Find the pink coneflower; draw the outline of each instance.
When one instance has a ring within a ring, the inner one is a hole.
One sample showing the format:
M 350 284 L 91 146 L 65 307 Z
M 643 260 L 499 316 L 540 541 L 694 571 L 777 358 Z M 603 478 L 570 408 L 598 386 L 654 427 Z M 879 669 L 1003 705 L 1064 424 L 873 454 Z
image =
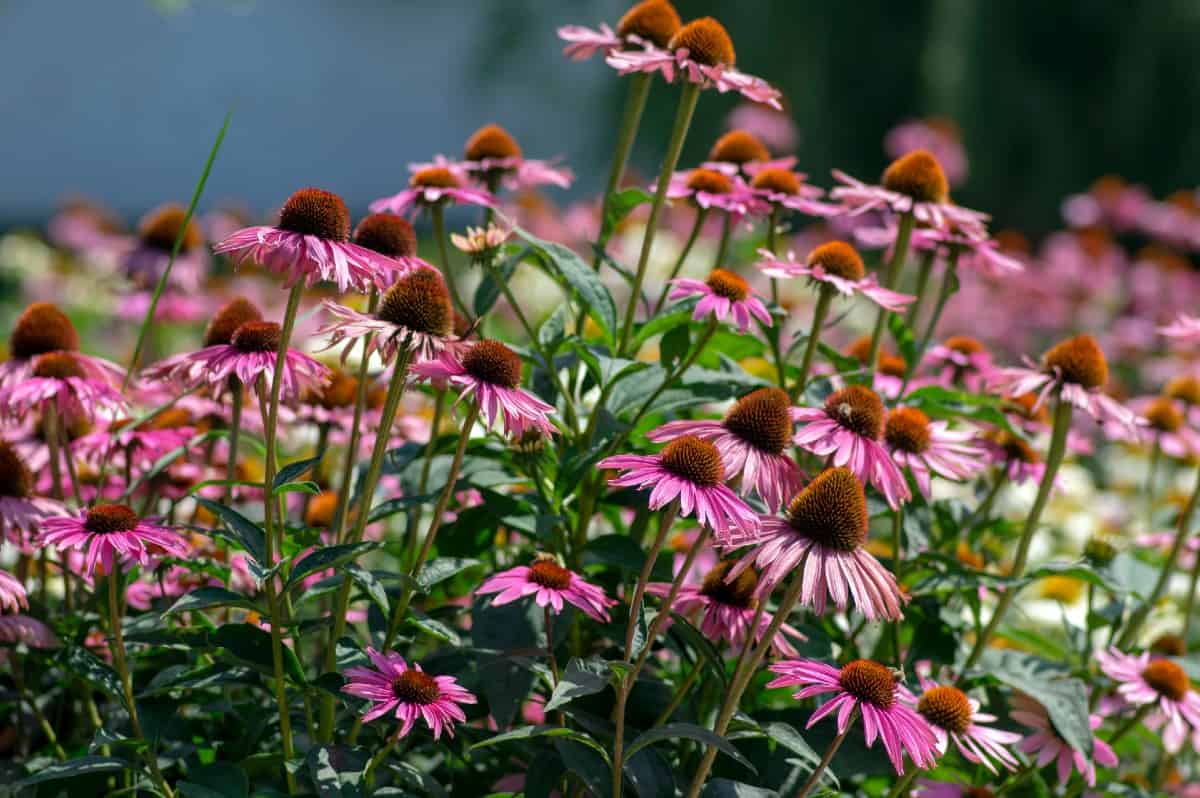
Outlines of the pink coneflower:
M 417 169 L 410 179 L 408 188 L 394 195 L 374 201 L 368 206 L 373 213 L 389 213 L 402 216 L 414 213 L 422 208 L 448 202 L 486 207 L 494 207 L 497 199 L 485 189 L 471 186 L 464 168 L 446 162 Z
M 565 602 L 573 605 L 598 622 L 607 623 L 610 619 L 608 608 L 618 603 L 608 598 L 602 589 L 583 580 L 579 575 L 564 567 L 551 555 L 539 555 L 530 566 L 517 566 L 498 573 L 485 580 L 475 591 L 479 595 L 498 594 L 492 601 L 492 605 L 503 605 L 531 595 L 538 607 L 550 607 L 556 614 L 561 612 Z
M 227 389 L 233 376 L 243 385 L 253 386 L 261 375 L 264 379 L 268 390 L 274 375 L 275 362 L 281 339 L 281 327 L 274 322 L 250 321 L 238 326 L 228 344 L 216 344 L 191 353 L 187 353 L 169 358 L 146 370 L 145 379 L 171 381 L 184 390 L 205 389 L 219 395 Z M 318 389 L 329 377 L 329 369 L 311 357 L 290 347 L 286 354 L 280 395 L 286 402 L 296 401 L 304 392 Z
M 596 29 L 573 25 L 560 27 L 557 32 L 559 37 L 568 42 L 562 53 L 573 60 L 586 60 L 598 52 L 641 47 L 648 45 L 658 48 L 665 48 L 682 25 L 678 12 L 669 0 L 643 0 L 629 9 L 619 21 L 615 30 L 603 23 Z
M 1164 336 L 1185 344 L 1193 344 L 1200 341 L 1200 317 L 1194 317 L 1183 314 L 1179 314 L 1177 318 L 1171 324 L 1158 328 L 1158 332 Z
M 840 203 L 844 213 L 855 216 L 875 210 L 890 211 L 894 213 L 912 213 L 917 221 L 934 228 L 946 228 L 953 226 L 962 232 L 973 232 L 985 237 L 986 214 L 961 207 L 950 201 L 948 183 L 941 166 L 933 155 L 924 150 L 918 150 L 907 154 L 896 160 L 885 171 L 879 185 L 867 184 L 835 169 L 832 176 L 841 184 L 830 191 L 830 198 Z
M 1094 337 L 1084 334 L 1067 339 L 1057 344 L 1045 353 L 1041 367 L 1027 360 L 1027 367 L 999 369 L 988 383 L 990 387 L 1003 389 L 1015 395 L 1037 393 L 1034 409 L 1041 406 L 1051 394 L 1057 392 L 1061 400 L 1085 411 L 1100 423 L 1110 423 L 1122 428 L 1128 437 L 1137 439 L 1139 426 L 1144 426 L 1146 422 L 1119 402 L 1102 391 L 1108 380 L 1108 367 L 1105 357 Z
M 982 765 L 995 775 L 997 774 L 996 762 L 1009 770 L 1016 770 L 1019 763 L 1008 747 L 1022 739 L 1021 735 L 988 726 L 997 720 L 996 716 L 980 712 L 980 702 L 951 685 L 940 685 L 923 674 L 919 679 L 923 694 L 912 704 L 930 725 L 937 739 L 938 755 L 945 755 L 951 740 L 962 756 L 971 762 Z
M 714 444 L 692 434 L 670 441 L 657 455 L 619 455 L 606 458 L 597 464 L 597 468 L 622 470 L 627 472 L 609 481 L 613 487 L 651 488 L 648 500 L 648 509 L 657 510 L 678 499 L 680 516 L 694 516 L 697 521 L 715 531 L 718 541 L 725 545 L 744 540 L 752 536 L 758 528 L 758 516 L 724 482 L 726 469 L 719 449 Z
M 937 782 L 926 779 L 916 780 L 912 794 L 918 798 L 995 798 L 996 793 L 986 787 L 974 786 L 949 782 Z
M 1149 651 L 1138 655 L 1125 654 L 1114 647 L 1107 651 L 1098 651 L 1095 656 L 1103 672 L 1117 683 L 1117 695 L 1130 705 L 1153 707 L 1146 719 L 1148 725 L 1154 728 L 1165 725 L 1162 739 L 1166 750 L 1173 754 L 1178 752 L 1189 734 L 1200 734 L 1200 695 L 1191 688 L 1191 680 L 1183 668 L 1169 659 L 1153 657 Z
M 343 352 L 343 363 L 359 339 L 366 340 L 366 335 L 373 334 L 363 355 L 378 352 L 385 363 L 391 363 L 402 346 L 416 353 L 422 361 L 436 356 L 453 330 L 454 315 L 449 292 L 439 272 L 431 267 L 417 269 L 400 278 L 381 298 L 374 315 L 365 315 L 345 306 L 326 300 L 323 305 L 335 321 L 319 330 L 318 334 L 328 334 L 330 338 L 329 349 L 349 341 Z
M 468 140 L 464 149 L 464 161 L 462 165 L 470 175 L 489 184 L 498 182 L 510 190 L 515 190 L 550 185 L 568 189 L 575 177 L 569 168 L 556 166 L 552 161 L 525 158 L 519 145 L 508 131 L 496 124 L 489 124 L 477 130 Z
M 701 615 L 699 627 L 708 640 L 726 642 L 733 652 L 740 652 L 751 637 L 750 632 L 756 615 L 759 620 L 758 628 L 754 630 L 753 640 L 758 643 L 773 620 L 770 612 L 758 613 L 757 575 L 753 569 L 745 569 L 734 579 L 726 580 L 734 561 L 725 561 L 719 563 L 707 573 L 700 586 L 685 585 L 679 591 L 671 610 L 683 616 Z M 804 635 L 788 624 L 783 624 L 772 640 L 772 648 L 779 656 L 798 657 L 798 652 L 787 638 L 806 640 Z M 645 592 L 661 597 L 669 596 L 672 585 L 667 583 L 649 583 Z
M 972 336 L 950 336 L 941 343 L 930 348 L 924 359 L 924 364 L 937 373 L 939 381 L 947 387 L 962 385 L 973 392 L 981 392 L 996 368 L 991 353 L 982 342 Z
M 8 572 L 0 570 L 0 612 L 8 611 L 15 614 L 24 609 L 28 609 L 28 604 L 26 591 L 22 583 Z
M 99 563 L 101 573 L 111 574 L 115 560 L 127 564 L 134 562 L 146 567 L 161 556 L 186 557 L 189 547 L 184 539 L 169 529 L 140 518 L 127 506 L 119 504 L 97 504 L 85 510 L 78 516 L 49 518 L 43 522 L 39 543 L 43 545 L 51 545 L 63 550 L 76 549 L 87 552 L 81 573 L 91 579 Z
M 660 72 L 668 83 L 673 82 L 677 74 L 690 82 L 706 88 L 715 88 L 720 92 L 737 91 L 750 100 L 781 109 L 780 92 L 762 79 L 739 71 L 734 66 L 736 55 L 731 39 L 723 26 L 710 16 L 691 21 L 683 26 L 672 36 L 665 49 L 649 46 L 643 49 L 609 50 L 605 61 L 621 74 Z
M 734 578 L 753 563 L 763 571 L 759 594 L 764 596 L 794 573 L 803 574 L 804 586 L 799 599 L 801 606 L 811 607 L 816 614 L 823 614 L 829 597 L 841 611 L 851 604 L 869 620 L 901 618 L 903 597 L 893 575 L 862 547 L 867 539 L 869 520 L 864 489 L 853 473 L 844 468 L 831 468 L 818 475 L 790 503 L 786 518 L 761 516 L 759 534 L 751 541 L 754 547 L 730 573 Z
M 1095 766 L 1083 752 L 1072 748 L 1057 732 L 1044 706 L 1028 696 L 1019 693 L 1012 696 L 1010 718 L 1034 730 L 1033 734 L 1026 737 L 1016 747 L 1031 757 L 1036 754 L 1036 767 L 1041 768 L 1055 760 L 1059 784 L 1066 785 L 1070 779 L 1072 770 L 1078 770 L 1088 786 L 1096 786 Z M 1092 758 L 1100 765 L 1111 768 L 1118 766 L 1118 758 L 1110 746 L 1094 734 L 1092 740 Z M 1102 724 L 1102 717 L 1093 713 L 1089 718 L 1089 728 L 1094 731 Z
M 1008 480 L 1017 485 L 1029 482 L 1039 484 L 1044 476 L 1045 464 L 1036 450 L 1024 439 L 1004 430 L 999 430 L 980 440 L 981 445 L 988 462 L 1000 468 Z
M 766 326 L 772 326 L 773 320 L 762 300 L 753 293 L 747 281 L 735 273 L 718 267 L 703 281 L 687 278 L 677 278 L 670 281 L 673 286 L 669 298 L 672 302 L 694 296 L 701 297 L 693 310 L 693 319 L 699 321 L 709 314 L 723 322 L 729 319 L 744 333 L 750 328 L 752 316 Z
M 861 294 L 882 307 L 895 312 L 902 312 L 916 297 L 896 292 L 880 287 L 875 275 L 866 275 L 862 258 L 853 247 L 843 241 L 831 241 L 815 248 L 804 261 L 796 260 L 795 253 L 790 251 L 784 260 L 768 250 L 758 250 L 762 259 L 756 265 L 761 272 L 770 277 L 780 279 L 791 279 L 797 277 L 808 277 L 814 286 L 829 285 L 845 297 Z
M 754 133 L 740 129 L 733 129 L 721 136 L 712 147 L 707 160 L 701 165 L 706 169 L 719 171 L 729 176 L 740 176 L 750 177 L 766 169 L 779 168 L 788 170 L 795 165 L 797 159 L 793 155 L 773 160 L 770 152 Z
M 518 355 L 499 341 L 484 339 L 459 352 L 455 349 L 443 349 L 436 358 L 415 364 L 411 370 L 417 380 L 443 380 L 461 389 L 460 399 L 474 397 L 486 426 L 491 427 L 498 416 L 502 418 L 504 431 L 509 437 L 520 438 L 527 430 L 536 429 L 547 435 L 554 434 L 555 430 L 549 419 L 553 407 L 520 388 L 522 362 Z
M 73 352 L 57 351 L 40 355 L 33 361 L 30 376 L 18 382 L 10 382 L 0 390 L 0 407 L 5 415 L 18 420 L 33 412 L 55 411 L 60 418 L 71 419 L 81 418 L 94 419 L 99 416 L 120 413 L 126 405 L 124 398 L 109 382 L 89 377 L 82 361 Z
M 56 306 L 47 302 L 34 302 L 25 308 L 15 323 L 9 339 L 9 358 L 0 363 L 0 388 L 31 377 L 34 361 L 41 355 L 56 352 L 70 352 L 88 379 L 107 383 L 113 387 L 120 386 L 124 376 L 124 369 L 111 362 L 79 352 L 79 336 L 69 318 Z
M 766 107 L 752 102 L 743 101 L 731 110 L 725 118 L 725 128 L 733 130 L 742 129 L 758 138 L 775 152 L 793 152 L 799 144 L 800 134 L 795 121 L 786 110 Z
M 794 172 L 789 168 L 777 165 L 771 165 L 754 171 L 750 186 L 750 190 L 759 201 L 760 212 L 768 213 L 774 210 L 783 209 L 801 212 L 811 216 L 824 217 L 835 215 L 839 210 L 838 206 L 818 201 L 824 194 L 823 189 L 805 183 L 806 175 Z
M 952 120 L 943 118 L 911 119 L 901 123 L 887 132 L 884 141 L 884 150 L 889 157 L 897 159 L 913 151 L 926 150 L 933 154 L 943 168 L 950 185 L 958 185 L 966 179 L 968 168 L 967 155 L 962 143 L 958 127 Z
M 36 649 L 49 649 L 58 648 L 61 644 L 54 631 L 37 619 L 26 615 L 0 616 L 0 643 L 17 644 L 23 644 Z
M 182 236 L 179 250 L 170 274 L 168 286 L 191 294 L 200 291 L 209 263 L 209 258 L 204 246 L 203 234 L 195 220 L 189 220 L 185 228 L 187 212 L 184 207 L 174 203 L 161 206 L 148 213 L 140 222 L 137 236 L 129 241 L 118 255 L 118 265 L 124 275 L 141 290 L 153 290 L 167 269 L 176 238 Z
M 177 289 L 167 289 L 160 297 L 155 307 L 154 320 L 158 322 L 194 322 L 208 317 L 211 311 L 205 297 L 182 293 Z M 153 290 L 146 290 L 126 295 L 121 298 L 115 312 L 118 318 L 139 323 L 146 317 L 153 299 Z
M 757 199 L 740 177 L 728 175 L 720 171 L 702 167 L 673 174 L 669 182 L 666 197 L 672 200 L 688 200 L 700 209 L 717 209 L 732 215 L 735 220 L 752 212 Z
M 982 472 L 986 467 L 983 450 L 975 442 L 975 432 L 950 430 L 947 421 L 931 421 L 924 412 L 912 407 L 897 407 L 889 412 L 884 426 L 884 440 L 898 466 L 907 469 L 913 476 L 921 493 L 926 499 L 930 499 L 932 478 L 935 474 L 951 481 L 964 481 Z
M 1200 435 L 1188 424 L 1185 403 L 1165 395 L 1136 399 L 1130 402 L 1130 407 L 1147 423 L 1146 430 L 1147 436 L 1168 456 L 1179 459 L 1185 459 L 1200 453 Z M 1118 429 L 1112 437 L 1120 437 L 1122 430 Z
M 92 463 L 99 464 L 110 452 L 119 451 L 130 459 L 131 464 L 150 465 L 169 452 L 187 444 L 196 435 L 196 428 L 189 412 L 173 405 L 146 421 L 136 425 L 130 424 L 131 419 L 125 418 L 111 423 L 105 428 L 85 433 L 72 441 L 71 452 Z
M 391 713 L 401 722 L 399 737 L 407 736 L 418 719 L 423 719 L 433 734 L 435 740 L 439 739 L 443 731 L 452 738 L 454 734 L 454 724 L 466 722 L 466 716 L 460 705 L 477 703 L 476 697 L 459 685 L 456 678 L 444 675 L 434 676 L 424 672 L 418 663 L 409 665 L 400 654 L 393 652 L 380 653 L 369 646 L 366 653 L 375 667 L 358 666 L 347 669 L 345 673 L 350 681 L 341 689 L 344 693 L 368 700 L 374 705 L 362 718 L 365 723 Z
M 768 668 L 779 676 L 767 684 L 768 688 L 802 686 L 793 696 L 799 700 L 832 692 L 837 694 L 817 709 L 809 718 L 806 728 L 810 728 L 822 719 L 836 712 L 838 733 L 843 734 L 847 730 L 856 709 L 861 713 L 867 746 L 873 746 L 876 737 L 881 739 L 890 761 L 898 774 L 904 774 L 903 756 L 907 755 L 918 768 L 927 769 L 935 764 L 937 756 L 937 741 L 933 729 L 902 699 L 911 698 L 911 693 L 900 683 L 893 670 L 873 660 L 854 660 L 839 669 L 815 660 L 797 659 L 778 662 Z
M 740 489 L 744 496 L 752 491 L 757 492 L 773 513 L 800 489 L 800 472 L 793 460 L 785 453 L 792 436 L 793 424 L 788 394 L 777 388 L 761 388 L 741 398 L 727 413 L 722 421 L 706 420 L 669 422 L 650 432 L 647 437 L 657 443 L 689 435 L 712 441 L 718 450 L 724 464 L 726 481 L 740 475 Z
M 382 213 L 373 213 L 363 218 L 355 228 L 351 238 L 352 243 L 387 257 L 399 265 L 395 274 L 387 280 L 376 282 L 376 287 L 383 289 L 389 281 L 402 276 L 412 270 L 424 268 L 433 270 L 433 266 L 418 256 L 418 246 L 416 233 L 411 223 L 407 220 L 394 214 Z
M 365 291 L 374 286 L 384 288 L 391 282 L 400 266 L 395 260 L 349 240 L 351 231 L 349 212 L 339 195 L 316 188 L 303 188 L 292 194 L 284 205 L 277 225 L 249 227 L 238 231 L 212 248 L 216 253 L 226 255 L 238 263 L 250 260 L 284 277 L 286 288 L 301 282 L 307 286 L 322 282 L 334 282 L 342 293 L 351 289 Z
M 796 408 L 792 415 L 802 424 L 793 441 L 796 445 L 821 457 L 829 457 L 831 465 L 848 467 L 860 480 L 873 486 L 882 493 L 893 510 L 912 497 L 909 487 L 900 470 L 880 441 L 884 429 L 885 411 L 879 395 L 864 385 L 850 385 L 829 395 L 822 408 Z
M 37 530 L 45 519 L 62 514 L 66 511 L 60 503 L 34 494 L 34 476 L 17 450 L 10 442 L 0 438 L 0 539 L 5 539 L 19 546 L 24 545 L 26 535 Z
M 76 196 L 66 199 L 47 225 L 47 239 L 56 246 L 71 250 L 85 256 L 109 249 L 125 232 L 124 223 L 116 214 L 106 207 L 84 196 Z

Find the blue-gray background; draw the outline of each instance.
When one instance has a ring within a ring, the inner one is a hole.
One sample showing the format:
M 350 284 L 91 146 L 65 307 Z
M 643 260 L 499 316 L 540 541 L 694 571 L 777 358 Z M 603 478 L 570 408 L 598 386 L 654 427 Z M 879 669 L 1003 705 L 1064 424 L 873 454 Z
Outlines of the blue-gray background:
M 577 192 L 598 189 L 608 161 L 624 85 L 601 62 L 571 63 L 559 57 L 558 24 L 615 21 L 629 2 L 613 0 L 0 0 L 0 227 L 43 221 L 65 193 L 80 192 L 102 199 L 130 218 L 164 199 L 186 200 L 224 112 L 233 107 L 233 123 L 209 185 L 205 205 L 235 200 L 257 209 L 273 208 L 298 185 L 319 185 L 342 193 L 355 210 L 402 185 L 407 161 L 458 152 L 465 137 L 479 124 L 498 120 L 518 136 L 528 154 L 565 156 L 581 177 Z M 732 31 L 741 66 L 783 87 L 802 132 L 801 167 L 824 183 L 831 165 L 870 177 L 885 165 L 880 140 L 889 126 L 910 115 L 945 115 L 960 123 L 971 156 L 972 175 L 959 200 L 994 211 L 999 222 L 1039 229 L 1054 224 L 1058 200 L 1105 172 L 1118 172 L 1161 193 L 1200 182 L 1200 1 L 1004 0 L 677 0 L 684 18 L 714 14 Z M 657 89 L 634 163 L 652 172 L 673 107 L 674 89 Z M 709 93 L 703 100 L 684 161 L 701 157 L 734 100 Z

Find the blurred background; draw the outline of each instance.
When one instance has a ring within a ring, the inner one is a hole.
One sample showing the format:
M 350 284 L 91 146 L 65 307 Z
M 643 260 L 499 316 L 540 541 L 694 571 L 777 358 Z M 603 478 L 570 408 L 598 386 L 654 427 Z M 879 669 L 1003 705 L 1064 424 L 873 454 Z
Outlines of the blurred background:
M 225 112 L 233 108 L 232 124 L 201 208 L 237 202 L 256 212 L 275 207 L 300 185 L 319 185 L 342 193 L 357 215 L 370 200 L 397 191 L 407 179 L 406 162 L 458 152 L 472 130 L 493 120 L 508 127 L 531 157 L 563 156 L 580 177 L 565 200 L 589 195 L 603 185 L 625 86 L 599 59 L 577 64 L 561 58 L 558 25 L 614 23 L 629 4 L 626 0 L 292 0 L 0 0 L 0 229 L 43 225 L 66 195 L 85 194 L 111 206 L 130 221 L 163 200 L 186 201 Z M 799 168 L 827 187 L 831 167 L 874 178 L 888 161 L 881 143 L 887 130 L 907 118 L 936 116 L 957 124 L 970 158 L 970 175 L 955 198 L 995 214 L 997 225 L 1036 234 L 1057 226 L 1059 202 L 1105 173 L 1118 173 L 1160 196 L 1200 180 L 1200 1 L 1042 0 L 855 0 L 677 0 L 683 18 L 718 15 L 735 38 L 739 66 L 781 87 L 800 131 Z M 736 100 L 711 92 L 704 95 L 682 164 L 701 160 Z M 649 112 L 662 136 L 642 135 L 633 163 L 643 174 L 652 174 L 664 144 L 677 89 L 657 84 Z

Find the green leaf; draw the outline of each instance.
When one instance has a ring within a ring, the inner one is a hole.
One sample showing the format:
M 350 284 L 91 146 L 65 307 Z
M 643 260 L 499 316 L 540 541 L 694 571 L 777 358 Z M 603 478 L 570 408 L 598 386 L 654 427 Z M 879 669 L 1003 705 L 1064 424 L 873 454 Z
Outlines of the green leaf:
M 565 705 L 576 699 L 604 691 L 610 684 L 610 671 L 604 662 L 597 660 L 583 660 L 573 657 L 569 662 L 545 707 L 545 711 L 549 712 Z
M 698 629 L 687 619 L 676 613 L 672 613 L 672 624 L 671 633 L 679 636 L 705 661 L 709 669 L 723 684 L 727 684 L 728 679 L 724 661 L 713 642 Z
M 427 592 L 433 587 L 467 569 L 480 565 L 480 560 L 470 558 L 448 557 L 440 557 L 426 563 L 417 577 L 417 582 L 423 591 Z
M 544 264 L 553 276 L 559 276 L 578 293 L 589 312 L 610 338 L 617 322 L 615 301 L 596 272 L 573 251 L 560 244 L 543 240 L 514 225 L 513 232 L 537 250 L 543 257 Z
M 181 597 L 168 609 L 162 613 L 162 617 L 181 612 L 199 610 L 213 607 L 232 606 L 252 610 L 258 608 L 251 600 L 240 594 L 218 586 L 205 586 Z
M 118 758 L 94 755 L 88 755 L 64 762 L 52 764 L 34 774 L 11 785 L 17 791 L 37 784 L 85 775 L 122 770 L 130 768 L 130 763 Z
M 602 756 L 607 764 L 609 760 L 606 749 L 585 733 L 564 727 L 552 725 L 539 725 L 537 726 L 525 726 L 507 733 L 502 733 L 472 745 L 469 750 L 473 751 L 478 749 L 515 741 L 523 741 L 539 737 L 564 738 L 578 742 L 594 750 Z
M 1049 716 L 1054 728 L 1070 747 L 1091 757 L 1093 737 L 1089 722 L 1088 693 L 1082 682 L 1073 678 L 1063 678 L 1064 672 L 1062 668 L 1030 655 L 1013 651 L 987 650 L 982 659 L 979 670 L 1006 685 L 1027 694 L 1043 705 Z
M 295 482 L 303 475 L 320 463 L 324 455 L 324 451 L 318 453 L 313 457 L 292 462 L 286 465 L 278 471 L 272 484 L 272 493 L 278 493 L 283 486 Z
M 447 625 L 416 610 L 410 610 L 409 616 L 406 620 L 408 624 L 417 628 L 433 637 L 455 646 L 461 645 L 461 639 L 457 632 Z
M 910 366 L 914 368 L 918 357 L 916 340 L 912 331 L 905 322 L 904 318 L 899 314 L 889 314 L 888 319 L 888 327 L 895 342 L 899 353 Z
M 389 612 L 390 604 L 386 590 L 382 584 L 373 573 L 354 562 L 345 563 L 344 568 L 353 580 L 363 591 L 380 609 L 385 615 Z
M 197 503 L 222 521 L 233 538 L 256 563 L 263 564 L 267 562 L 265 537 L 263 529 L 232 508 L 226 506 L 205 498 L 196 498 Z
M 112 668 L 90 651 L 80 646 L 74 645 L 68 645 L 62 655 L 57 658 L 69 669 L 94 685 L 104 690 L 124 703 L 124 690 L 118 674 Z
M 302 559 L 294 564 L 292 571 L 284 587 L 285 592 L 300 584 L 302 580 L 311 574 L 337 567 L 354 560 L 368 552 L 381 548 L 384 543 L 377 541 L 363 541 L 358 543 L 332 545 L 313 550 Z
M 733 744 L 723 737 L 708 729 L 690 723 L 671 723 L 648 730 L 637 737 L 626 750 L 626 757 L 631 757 L 639 750 L 647 746 L 663 741 L 682 738 L 694 740 L 703 744 L 713 746 L 730 757 L 753 773 L 757 774 L 756 768 Z
M 509 281 L 521 260 L 528 256 L 530 252 L 530 248 L 524 248 L 508 257 L 493 270 L 488 268 L 483 271 L 483 277 L 477 287 L 473 300 L 474 312 L 476 317 L 482 317 L 490 311 L 497 301 L 502 290 L 495 278 L 497 271 L 502 280 Z
M 225 762 L 215 762 L 208 765 L 190 768 L 188 774 L 188 781 L 179 783 L 179 792 L 184 796 L 219 796 L 219 798 L 247 798 L 249 791 L 249 777 L 243 769 L 233 764 Z M 204 790 L 203 794 L 197 790 Z
M 774 791 L 765 789 L 741 782 L 738 782 L 723 778 L 717 778 L 707 782 L 700 798 L 778 798 L 778 794 Z M 822 795 L 828 796 L 829 792 Z
M 584 547 L 583 556 L 584 565 L 602 564 L 617 567 L 627 571 L 640 572 L 646 557 L 645 552 L 626 534 L 609 534 L 589 540 Z
M 612 231 L 636 208 L 653 200 L 653 196 L 640 187 L 630 187 L 613 193 L 609 197 L 604 216 L 601 240 L 607 240 Z
M 570 315 L 570 303 L 562 303 L 544 320 L 537 332 L 538 341 L 542 348 L 551 354 L 555 352 L 564 340 L 567 325 Z
M 305 758 L 305 766 L 320 798 L 356 798 L 362 795 L 361 788 L 365 771 L 370 758 L 365 749 L 354 749 L 340 745 L 322 745 L 311 748 Z
M 274 665 L 271 636 L 267 631 L 247 623 L 233 623 L 221 626 L 212 636 L 213 644 L 227 650 L 234 658 L 269 674 L 273 674 Z M 302 667 L 296 655 L 290 647 L 283 645 L 282 656 L 285 673 L 297 684 L 305 684 L 305 679 Z
M 672 369 L 687 356 L 690 346 L 690 327 L 686 324 L 682 324 L 673 327 L 664 334 L 660 343 L 660 360 L 668 369 Z
M 686 326 L 690 323 L 692 312 L 688 310 L 681 310 L 654 316 L 639 327 L 634 338 L 635 349 L 647 340 L 655 335 L 668 332 L 681 325 Z

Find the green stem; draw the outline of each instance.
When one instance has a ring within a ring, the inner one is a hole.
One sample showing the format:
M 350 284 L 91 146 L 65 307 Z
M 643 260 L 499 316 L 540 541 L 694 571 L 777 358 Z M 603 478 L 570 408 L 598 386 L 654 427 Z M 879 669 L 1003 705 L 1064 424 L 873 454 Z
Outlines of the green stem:
M 701 86 L 690 82 L 683 85 L 674 124 L 660 172 L 653 201 L 644 234 L 640 254 L 622 330 L 618 340 L 617 353 L 624 354 L 630 338 L 656 232 L 660 215 L 665 202 L 668 185 L 677 165 L 690 122 L 699 98 Z
M 834 738 L 821 760 L 797 793 L 794 798 L 806 798 L 830 764 L 850 731 L 859 711 L 855 709 L 845 729 Z
M 620 127 L 618 131 L 617 142 L 602 202 L 601 225 L 598 248 L 593 267 L 598 270 L 608 241 L 614 231 L 606 223 L 610 203 L 622 180 L 640 126 L 640 122 L 646 105 L 651 85 L 651 76 L 647 74 L 638 74 L 631 77 L 629 93 L 627 97 Z
M 1053 489 L 1054 480 L 1065 455 L 1067 437 L 1071 422 L 1072 404 L 1057 395 L 1053 421 L 1052 435 L 1047 456 L 1044 474 L 1033 505 L 1026 519 L 1010 574 L 1011 579 L 1016 580 L 1023 576 L 1032 542 L 1039 522 Z M 960 672 L 960 678 L 976 665 L 991 638 L 999 627 L 1019 590 L 1015 584 L 1001 593 L 995 610 L 987 625 L 978 637 Z
M 962 530 L 969 533 L 981 522 L 986 522 L 1002 488 L 1007 484 L 1008 467 L 1001 467 L 997 472 L 992 485 L 985 497 L 975 510 L 961 526 Z
M 1155 704 L 1145 704 L 1140 706 L 1136 713 L 1117 729 L 1109 739 L 1110 746 L 1114 745 L 1131 731 L 1136 728 L 1153 708 Z
M 403 727 L 398 725 L 395 732 L 389 737 L 386 743 L 371 759 L 363 775 L 363 779 L 369 790 L 374 786 L 374 774 L 379 765 L 389 757 L 394 750 L 400 738 L 400 732 Z
M 893 512 L 892 525 L 893 571 L 897 585 L 902 587 L 903 565 L 902 537 L 903 519 L 903 505 Z M 901 638 L 902 619 L 898 618 L 891 625 L 891 632 L 894 656 L 897 667 L 903 663 Z
M 1191 523 L 1200 495 L 1200 471 L 1198 471 L 1196 485 L 1184 508 L 1178 516 L 1176 534 L 1169 552 L 1159 572 L 1155 585 L 1146 600 L 1134 613 L 1118 641 L 1117 647 L 1124 648 L 1132 644 L 1153 607 L 1159 602 L 1165 593 L 1183 547 L 1191 532 Z M 1184 639 L 1186 643 L 1191 611 L 1194 604 L 1194 589 L 1189 595 L 1186 608 Z M 1196 567 L 1193 567 L 1193 588 L 1196 586 L 1195 577 Z
M 803 394 L 818 345 L 821 332 L 836 290 L 829 286 L 822 284 L 818 291 L 817 303 L 814 310 L 812 324 L 800 366 L 800 370 L 792 397 L 797 398 Z
M 688 237 L 668 277 L 664 282 L 663 287 L 658 298 L 652 307 L 652 315 L 657 315 L 663 306 L 671 287 L 671 281 L 677 278 L 693 247 L 698 238 L 709 212 L 708 208 L 698 207 L 694 224 Z
M 905 318 L 907 326 L 912 330 L 917 320 L 919 311 L 928 283 L 936 257 L 937 249 L 930 249 L 924 253 L 919 264 L 914 294 L 916 298 L 909 307 Z
M 689 692 L 699 678 L 704 669 L 705 664 L 703 659 L 698 658 L 688 674 L 676 689 L 668 705 L 653 723 L 653 727 L 658 727 L 667 722 L 681 705 Z
M 731 238 L 732 228 L 732 216 L 729 212 L 724 212 L 722 221 L 720 237 L 713 268 L 721 268 L 726 258 Z
M 424 496 L 427 490 L 433 460 L 436 453 L 438 433 L 446 406 L 446 389 L 437 389 L 435 398 L 434 411 L 430 427 L 430 436 L 425 449 L 418 487 L 417 495 Z M 422 505 L 417 504 L 409 515 L 405 536 L 405 555 L 402 563 L 404 567 L 408 567 L 415 556 L 418 536 L 416 530 L 420 527 L 423 511 Z
M 882 288 L 893 289 L 907 254 L 915 221 L 915 215 L 910 211 L 902 214 L 899 219 L 896 241 L 894 242 L 892 257 L 885 270 L 882 282 Z M 869 373 L 873 375 L 876 369 L 883 333 L 887 318 L 891 312 L 886 308 L 880 307 L 871 341 L 868 359 L 866 365 Z
M 447 239 L 444 221 L 444 208 L 442 202 L 437 202 L 430 207 L 430 211 L 434 237 L 438 247 L 442 270 L 454 304 L 469 321 L 473 318 L 471 311 L 462 299 L 457 288 L 457 281 L 451 266 L 448 252 Z
M 899 395 L 903 396 L 907 388 L 908 384 L 923 358 L 932 340 L 949 299 L 957 289 L 957 263 L 961 252 L 956 248 L 951 253 L 946 263 L 942 281 L 934 309 L 911 363 L 907 364 L 905 376 Z
M 346 522 L 349 515 L 349 504 L 361 437 L 361 427 L 369 393 L 368 381 L 370 360 L 369 354 L 375 333 L 369 333 L 364 337 L 362 354 L 357 375 L 355 407 L 351 428 L 343 463 L 334 521 L 334 543 L 342 543 Z M 368 301 L 368 313 L 374 315 L 379 303 L 379 292 L 377 288 L 372 287 Z
M 920 771 L 917 767 L 911 765 L 905 773 L 896 783 L 888 794 L 887 798 L 899 798 L 906 792 L 913 781 Z
M 224 490 L 224 503 L 228 506 L 232 505 L 234 484 L 237 479 L 237 466 L 241 424 L 244 401 L 244 389 L 240 380 L 235 377 L 230 377 L 229 386 L 231 394 L 231 416 L 228 441 L 228 454 L 226 468 L 226 484 Z

